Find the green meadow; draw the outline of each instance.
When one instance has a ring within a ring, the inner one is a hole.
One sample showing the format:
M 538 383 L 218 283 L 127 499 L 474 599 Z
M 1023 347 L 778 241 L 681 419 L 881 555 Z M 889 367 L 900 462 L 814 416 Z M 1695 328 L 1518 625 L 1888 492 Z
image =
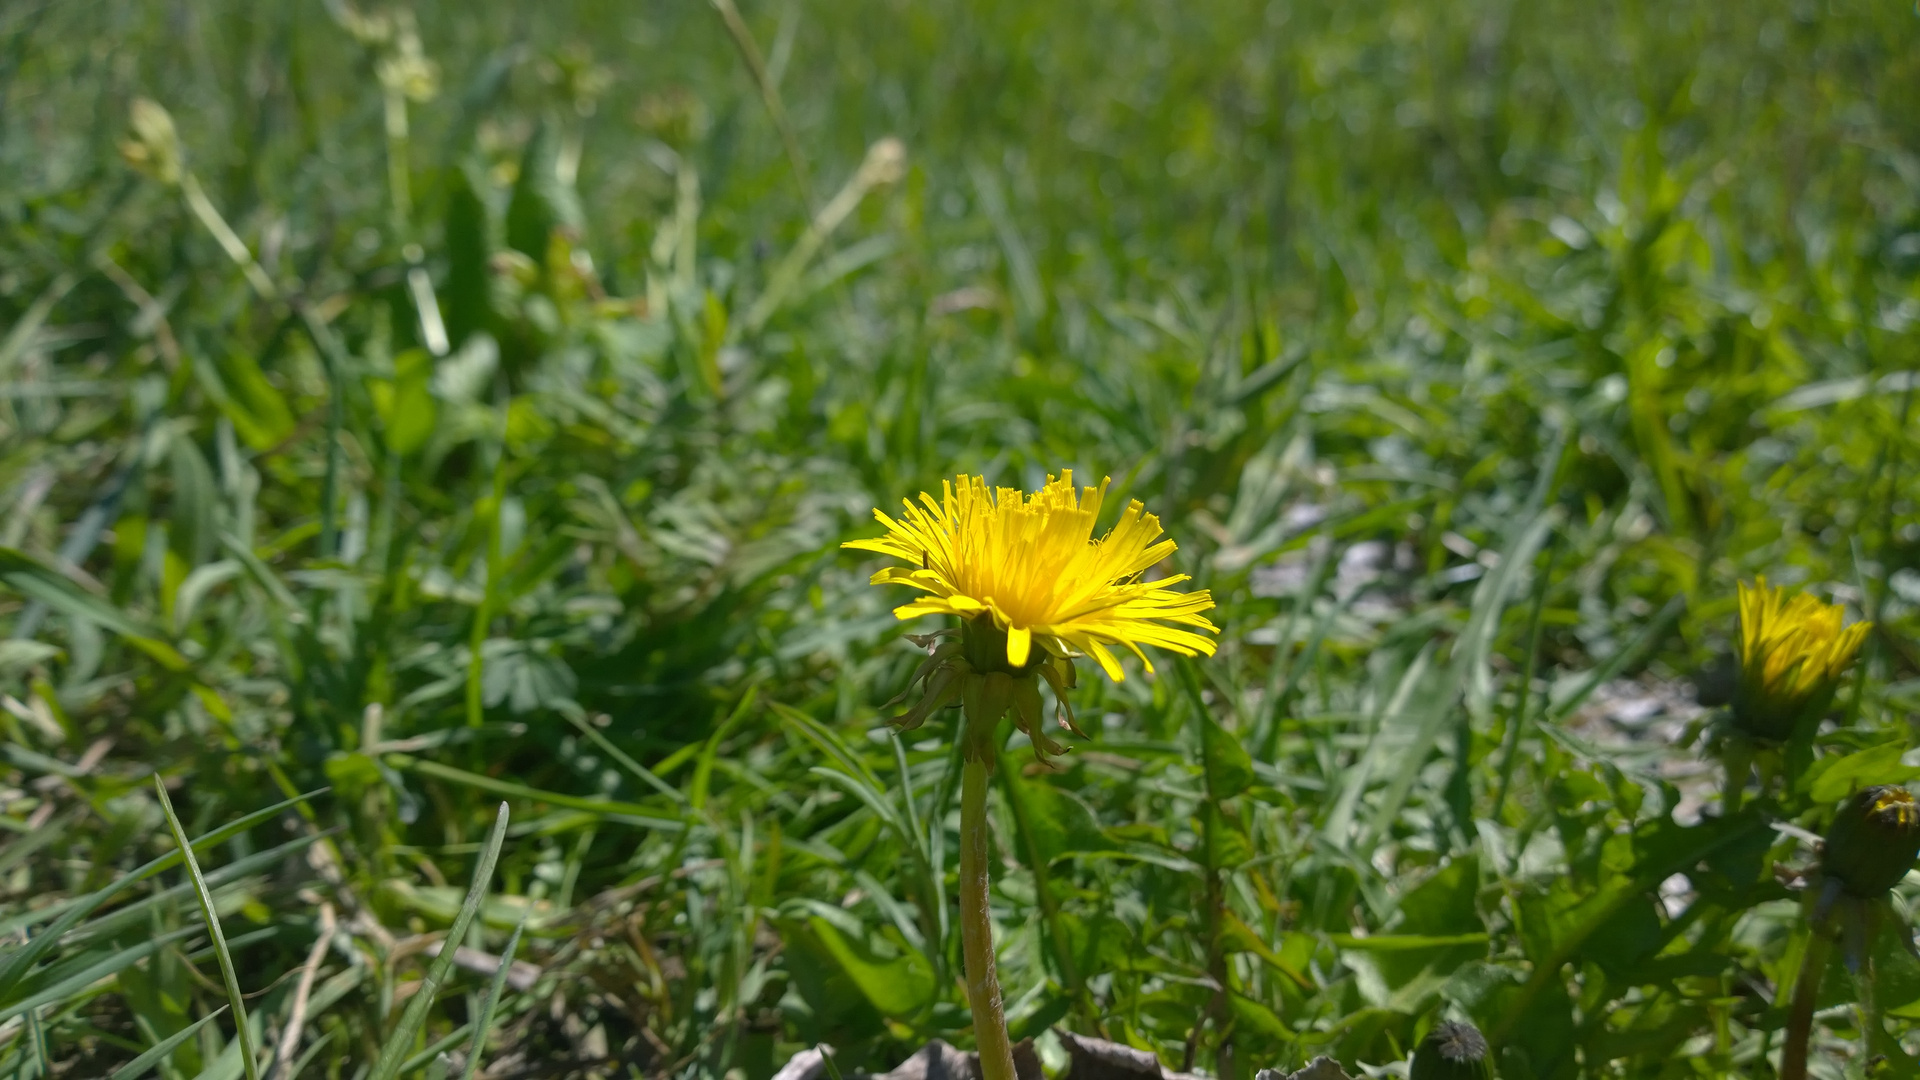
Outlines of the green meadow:
M 1008 723 L 987 796 L 991 919 L 1007 1028 L 1051 1077 L 1092 1078 L 1068 1051 L 1083 1036 L 1156 1054 L 1163 1070 L 1242 1080 L 1328 1056 L 1352 1076 L 1394 1076 L 1438 1022 L 1476 1024 L 1506 1080 L 1920 1073 L 1920 984 L 1899 835 L 1846 833 L 1889 877 L 1868 889 L 1837 861 L 1856 792 L 1920 776 L 1920 270 L 1920 8 L 1895 2 L 1110 2 L 704 0 L 353 7 L 344 0 L 12 0 L 0 26 L 0 1078 L 198 1080 L 766 1080 L 802 1050 L 830 1047 L 814 1080 L 888 1071 L 934 1039 L 974 1048 L 957 912 L 961 710 L 901 733 L 888 724 L 940 618 L 895 619 L 910 592 L 867 580 L 891 560 L 840 544 L 881 534 L 872 514 L 967 473 L 1013 489 L 1111 478 L 1101 531 L 1137 498 L 1179 546 L 1158 568 L 1212 592 L 1215 654 L 1121 653 L 1123 681 L 1082 659 L 1057 757 Z M 1742 642 L 1739 586 L 1762 578 L 1873 626 L 1777 732 L 1752 727 L 1760 668 Z

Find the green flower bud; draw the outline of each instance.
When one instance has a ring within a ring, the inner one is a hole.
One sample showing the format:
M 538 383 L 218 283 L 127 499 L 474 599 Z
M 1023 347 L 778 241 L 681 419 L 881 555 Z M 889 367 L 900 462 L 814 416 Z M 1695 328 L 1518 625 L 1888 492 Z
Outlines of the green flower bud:
M 1448 1021 L 1437 1025 L 1427 1036 L 1413 1056 L 1409 1080 L 1492 1080 L 1495 1074 L 1488 1045 L 1479 1030 L 1469 1023 Z
M 1870 787 L 1859 792 L 1842 808 L 1826 835 L 1821 858 L 1822 871 L 1828 878 L 1839 881 L 1847 893 L 1866 898 L 1882 896 L 1904 877 L 1920 854 L 1920 806 L 1905 789 L 1885 785 Z

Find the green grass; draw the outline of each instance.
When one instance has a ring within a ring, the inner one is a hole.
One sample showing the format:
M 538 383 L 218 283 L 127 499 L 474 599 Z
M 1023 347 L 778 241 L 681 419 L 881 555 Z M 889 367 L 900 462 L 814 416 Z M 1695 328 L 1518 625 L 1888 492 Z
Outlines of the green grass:
M 868 513 L 963 470 L 1030 487 L 1063 467 L 1148 503 L 1219 604 L 1220 655 L 1109 683 L 1085 669 L 1073 704 L 1092 734 L 1049 772 L 1012 746 L 996 780 L 996 911 L 1010 1023 L 1061 1065 L 1050 1025 L 1155 1049 L 1166 1063 L 1242 1077 L 1328 1053 L 1348 1064 L 1400 1061 L 1438 1018 L 1478 1022 L 1510 1077 L 1767 1075 L 1807 932 L 1773 866 L 1813 860 L 1772 818 L 1820 831 L 1849 784 L 1898 778 L 1920 704 L 1920 112 L 1920 21 L 1910 5 L 1468 3 L 750 4 L 744 51 L 714 6 L 565 3 L 415 11 L 434 85 L 406 82 L 408 51 L 323 4 L 21 2 L 0 15 L 0 932 L 0 1076 L 267 1076 L 305 984 L 301 1076 L 461 1075 L 480 1045 L 491 1076 L 767 1077 L 796 1050 L 827 1041 L 839 1069 L 887 1068 L 933 1036 L 972 1045 L 957 969 L 953 721 L 891 739 L 883 710 L 918 660 L 844 539 L 873 534 Z M 1713 767 L 1687 738 L 1693 692 L 1725 682 L 1737 580 L 1766 573 L 1877 621 L 1801 787 L 1722 817 Z M 1874 941 L 1879 1054 L 1920 1046 L 1920 969 L 1887 934 Z M 129 167 L 121 148 L 136 97 L 165 106 L 199 195 Z M 831 230 L 809 228 L 885 137 L 902 140 L 904 173 L 870 167 Z M 1815 1058 L 1861 1069 L 1858 1020 L 1823 1012 Z M 200 848 L 191 881 L 164 859 L 182 842 L 324 786 Z M 450 926 L 454 943 L 534 967 L 433 960 Z M 1835 959 L 1821 1008 L 1858 993 Z M 503 797 L 513 809 L 498 849 L 485 844 Z

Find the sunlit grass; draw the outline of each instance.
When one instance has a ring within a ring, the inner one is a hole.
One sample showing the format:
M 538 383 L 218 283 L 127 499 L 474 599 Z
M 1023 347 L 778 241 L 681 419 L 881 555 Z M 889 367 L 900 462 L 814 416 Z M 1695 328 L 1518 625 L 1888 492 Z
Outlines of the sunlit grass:
M 922 663 L 849 540 L 873 536 L 869 510 L 963 472 L 1031 491 L 1062 470 L 1113 478 L 1096 536 L 1135 498 L 1154 508 L 1179 549 L 1146 576 L 1187 575 L 1216 602 L 1217 655 L 1081 681 L 1070 702 L 1088 736 L 1046 765 L 1011 725 L 988 793 L 992 927 L 1010 1034 L 1064 1067 L 1057 1029 L 1152 1049 L 1167 1066 L 1243 1076 L 1329 1054 L 1349 1067 L 1405 1061 L 1441 1020 L 1476 1023 L 1505 1078 L 1767 1074 L 1803 1010 L 1816 1062 L 1906 1052 L 1920 969 L 1889 932 L 1871 937 L 1872 996 L 1835 955 L 1818 985 L 1795 976 L 1827 963 L 1797 904 L 1823 888 L 1811 844 L 1854 791 L 1920 776 L 1904 759 L 1920 691 L 1914 327 L 1920 324 L 1916 19 L 1902 6 L 1250 5 L 707 5 L 388 10 L 111 0 L 0 13 L 0 931 L 0 1076 L 616 1076 L 768 1077 L 797 1050 L 827 1042 L 838 1070 L 887 1069 L 932 1038 L 974 1046 L 960 964 L 958 710 L 895 736 L 883 705 Z M 1805 724 L 1740 758 L 1720 741 L 1741 686 L 1738 582 L 1762 575 L 1868 632 Z

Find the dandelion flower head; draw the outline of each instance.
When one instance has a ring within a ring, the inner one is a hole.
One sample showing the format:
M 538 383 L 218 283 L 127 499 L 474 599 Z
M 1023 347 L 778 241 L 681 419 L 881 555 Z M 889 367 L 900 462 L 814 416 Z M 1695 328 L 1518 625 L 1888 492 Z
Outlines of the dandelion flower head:
M 1756 585 L 1738 584 L 1740 616 L 1740 660 L 1743 671 L 1754 674 L 1769 695 L 1802 696 L 1839 677 L 1858 652 L 1871 625 L 1865 621 L 1843 628 L 1843 606 L 1824 603 L 1805 592 L 1788 597 L 1786 589 L 1768 586 L 1763 576 Z
M 925 595 L 894 610 L 902 621 L 929 614 L 951 614 L 976 625 L 983 619 L 1005 635 L 1005 663 L 1013 670 L 1025 669 L 1034 658 L 1035 644 L 1050 657 L 1092 656 L 1115 682 L 1125 677 L 1111 648 L 1124 645 L 1153 670 L 1141 646 L 1150 645 L 1185 655 L 1212 655 L 1215 641 L 1195 631 L 1218 632 L 1201 613 L 1215 606 L 1207 590 L 1183 592 L 1173 587 L 1190 579 L 1180 574 L 1148 580 L 1146 574 L 1175 550 L 1174 540 L 1162 539 L 1159 519 L 1131 500 L 1107 535 L 1092 537 L 1109 481 L 1075 490 L 1069 469 L 1032 494 L 1016 488 L 989 488 L 983 477 L 963 475 L 944 483 L 941 499 L 922 492 L 917 503 L 907 499 L 899 519 L 874 511 L 886 535 L 842 545 L 898 558 L 909 565 L 882 569 L 872 577 L 873 584 L 899 584 L 921 590 Z
M 1755 585 L 1738 584 L 1740 620 L 1739 647 L 1740 684 L 1735 708 L 1741 719 L 1757 732 L 1780 738 L 1809 708 L 1824 708 L 1845 670 L 1858 653 L 1872 624 L 1864 621 L 1845 627 L 1843 607 L 1800 592 L 1789 596 L 1786 588 L 1770 587 L 1762 576 Z

